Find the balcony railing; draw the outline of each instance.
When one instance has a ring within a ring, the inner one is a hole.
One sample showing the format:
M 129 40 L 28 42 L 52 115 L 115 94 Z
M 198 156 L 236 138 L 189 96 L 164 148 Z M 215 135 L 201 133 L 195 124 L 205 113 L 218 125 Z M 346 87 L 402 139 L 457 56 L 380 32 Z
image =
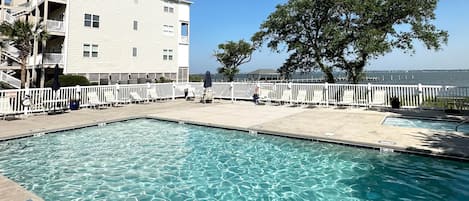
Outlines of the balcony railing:
M 7 21 L 7 22 L 12 24 L 13 22 L 14 24 L 15 19 L 16 18 L 9 13 L 8 12 L 4 12 L 4 20 Z
M 64 55 L 61 53 L 45 53 L 44 56 L 44 61 L 43 59 L 44 64 L 63 64 L 64 62 Z
M 49 20 L 48 19 L 46 23 L 47 27 L 47 30 L 50 32 L 58 32 L 65 33 L 65 27 L 63 21 Z
M 187 36 L 181 36 L 181 43 L 185 44 L 189 44 L 189 37 Z

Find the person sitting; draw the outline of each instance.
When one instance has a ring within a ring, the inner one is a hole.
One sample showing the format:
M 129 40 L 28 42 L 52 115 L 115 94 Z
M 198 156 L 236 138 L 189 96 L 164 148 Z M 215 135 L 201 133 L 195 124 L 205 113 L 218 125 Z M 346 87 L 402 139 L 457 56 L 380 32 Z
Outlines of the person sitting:
M 254 92 L 253 97 L 253 101 L 257 106 L 259 103 L 259 97 L 260 99 L 259 94 L 260 87 L 258 86 L 256 86 Z

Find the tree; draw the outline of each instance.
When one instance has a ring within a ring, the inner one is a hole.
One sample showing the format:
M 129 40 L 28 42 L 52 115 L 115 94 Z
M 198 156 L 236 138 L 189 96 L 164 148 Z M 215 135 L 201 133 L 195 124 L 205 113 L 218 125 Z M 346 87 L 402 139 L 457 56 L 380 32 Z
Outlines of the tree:
M 237 42 L 231 41 L 226 42 L 228 43 L 220 44 L 218 46 L 218 50 L 216 50 L 214 55 L 219 63 L 223 66 L 218 69 L 218 73 L 223 74 L 230 82 L 234 80 L 234 76 L 239 72 L 239 66 L 250 61 L 252 54 L 255 49 L 251 44 L 243 40 Z
M 267 41 L 270 48 L 278 51 L 279 44 L 284 43 L 291 55 L 279 70 L 293 72 L 297 70 L 308 71 L 315 69 L 321 69 L 325 74 L 328 82 L 333 82 L 332 68 L 344 69 L 352 83 L 358 83 L 364 75 L 363 71 L 369 60 L 381 56 L 395 48 L 401 49 L 405 51 L 414 51 L 413 42 L 420 39 L 428 49 L 440 50 L 442 44 L 447 44 L 448 32 L 437 29 L 431 22 L 436 18 L 434 13 L 438 0 L 339 0 L 335 1 L 325 0 L 289 0 L 286 4 L 277 6 L 277 10 L 269 16 L 267 20 L 261 25 L 261 30 L 254 35 L 252 39 L 258 46 Z
M 21 68 L 21 87 L 24 88 L 27 79 L 26 76 L 26 66 L 28 61 L 28 57 L 30 56 L 33 46 L 33 42 L 35 38 L 39 41 L 43 41 L 47 39 L 48 36 L 46 32 L 42 30 L 42 26 L 36 26 L 36 27 L 32 24 L 28 22 L 21 20 L 17 20 L 12 24 L 5 21 L 0 26 L 0 32 L 6 36 L 11 40 L 14 47 L 18 49 L 19 57 Z
M 285 75 L 298 70 L 306 72 L 316 69 L 320 69 L 325 75 L 327 81 L 331 83 L 335 81 L 333 75 L 333 66 L 326 60 L 326 56 L 334 46 L 331 45 L 334 40 L 335 28 L 340 20 L 340 16 L 337 9 L 337 2 L 328 0 L 289 0 L 286 4 L 278 5 L 276 9 L 260 27 L 260 31 L 254 34 L 252 40 L 256 46 L 260 46 L 267 42 L 267 46 L 275 51 L 280 52 L 281 48 L 286 44 L 286 50 L 291 53 L 289 57 L 283 65 L 279 68 L 279 72 Z
M 328 59 L 332 61 L 336 67 L 345 70 L 350 82 L 357 83 L 364 77 L 364 69 L 369 60 L 376 58 L 390 52 L 394 49 L 400 49 L 406 52 L 415 52 L 414 45 L 414 41 L 419 40 L 425 45 L 427 49 L 440 50 L 442 45 L 447 43 L 448 39 L 448 32 L 439 29 L 432 23 L 435 18 L 435 9 L 439 0 L 414 0 L 410 1 L 400 0 L 390 0 L 386 1 L 378 0 L 344 0 L 339 6 L 341 17 L 341 21 L 338 27 L 339 31 L 333 35 L 336 40 L 335 44 L 337 51 L 335 55 L 328 55 Z

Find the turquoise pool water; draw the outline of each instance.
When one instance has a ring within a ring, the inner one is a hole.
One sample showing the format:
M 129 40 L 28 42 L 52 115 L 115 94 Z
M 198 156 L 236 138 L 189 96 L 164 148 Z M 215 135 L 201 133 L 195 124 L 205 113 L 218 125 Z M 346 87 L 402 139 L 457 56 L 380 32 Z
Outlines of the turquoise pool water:
M 469 123 L 465 123 L 461 125 L 458 125 L 461 123 L 452 121 L 434 120 L 425 119 L 411 118 L 387 117 L 383 123 L 385 125 L 413 128 L 422 128 L 435 130 L 450 131 L 455 131 L 456 126 L 458 126 L 458 131 L 467 134 L 469 134 Z
M 252 135 L 242 132 L 142 119 L 110 124 L 102 127 L 93 127 L 0 143 L 0 172 L 30 190 L 47 200 L 245 200 L 249 199 L 264 200 L 465 200 L 469 197 L 469 163 L 465 163 L 396 153 L 379 153 L 378 151 L 264 135 Z

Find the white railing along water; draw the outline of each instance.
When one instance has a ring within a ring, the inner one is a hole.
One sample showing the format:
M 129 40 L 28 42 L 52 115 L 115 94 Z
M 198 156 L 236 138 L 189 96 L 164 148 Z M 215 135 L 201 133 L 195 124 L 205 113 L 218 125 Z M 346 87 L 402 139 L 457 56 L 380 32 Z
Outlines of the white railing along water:
M 463 87 L 424 85 L 383 85 L 361 84 L 331 84 L 325 83 L 317 84 L 295 83 L 230 83 L 222 82 L 213 84 L 212 88 L 215 98 L 231 100 L 252 100 L 253 94 L 257 87 L 267 95 L 270 102 L 286 102 L 304 104 L 321 104 L 325 106 L 337 105 L 354 106 L 364 106 L 368 107 L 372 106 L 387 107 L 391 107 L 391 98 L 397 98 L 400 102 L 402 108 L 426 108 L 424 103 L 429 102 L 436 101 L 440 98 L 448 97 L 469 100 L 469 87 Z M 0 98 L 9 98 L 13 112 L 20 114 L 26 111 L 33 112 L 42 112 L 52 107 L 53 102 L 50 100 L 66 100 L 67 104 L 72 99 L 80 99 L 80 107 L 88 107 L 90 104 L 87 97 L 89 93 L 96 93 L 102 102 L 106 102 L 105 93 L 110 92 L 119 100 L 128 100 L 132 92 L 138 93 L 143 98 L 149 97 L 149 91 L 153 89 L 161 99 L 174 99 L 184 97 L 184 93 L 185 89 L 192 88 L 198 97 L 202 96 L 203 90 L 203 83 L 147 83 L 149 84 L 115 85 L 62 87 L 56 93 L 49 88 L 27 89 L 0 90 Z M 29 107 L 25 107 L 21 103 L 25 97 L 29 97 L 31 103 Z M 0 79 L 4 79 L 4 73 L 0 73 Z

